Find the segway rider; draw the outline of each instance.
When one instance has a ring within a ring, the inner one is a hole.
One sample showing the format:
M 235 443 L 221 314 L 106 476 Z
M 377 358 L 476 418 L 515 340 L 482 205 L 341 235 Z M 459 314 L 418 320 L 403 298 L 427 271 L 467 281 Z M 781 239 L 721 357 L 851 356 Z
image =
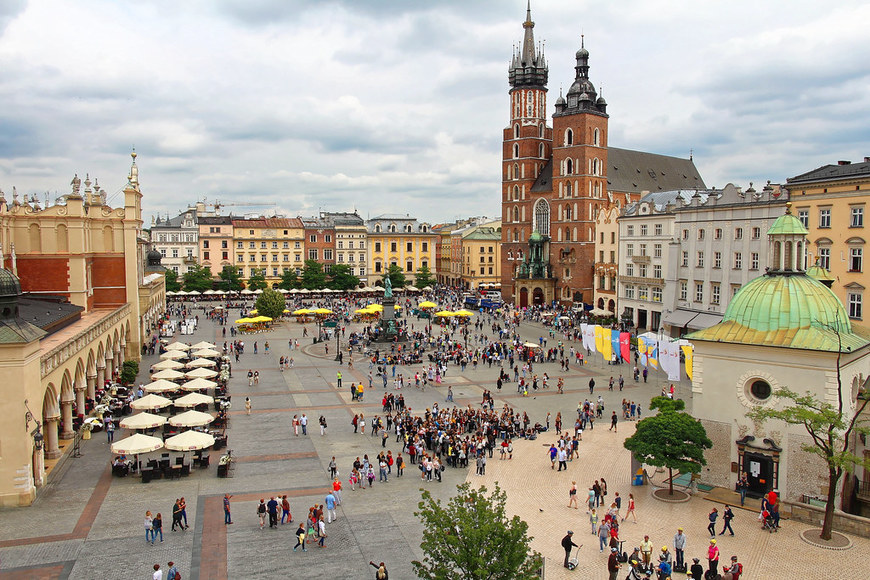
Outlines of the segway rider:
M 666 561 L 672 566 L 673 564 L 672 556 L 669 551 L 667 546 L 662 546 L 659 558 L 661 561 L 662 557 Z
M 676 566 L 685 571 L 684 552 L 686 547 L 687 539 L 686 535 L 683 532 L 683 528 L 678 528 L 677 534 L 674 537 L 674 545 L 676 556 Z
M 694 580 L 702 580 L 704 572 L 701 564 L 699 558 L 693 558 L 693 564 L 690 568 L 689 572 L 689 576 Z
M 731 565 L 724 569 L 725 575 L 723 576 L 723 580 L 739 580 L 742 574 L 743 570 L 742 564 L 738 562 L 737 555 L 731 557 Z
M 710 545 L 708 549 L 708 562 L 709 564 L 708 571 L 711 577 L 716 578 L 718 574 L 719 553 L 719 549 L 716 544 L 716 540 L 711 538 Z
M 658 580 L 670 580 L 672 570 L 672 566 L 668 560 L 668 556 L 663 553 L 659 557 L 660 562 L 657 568 L 658 572 Z
M 618 558 L 618 549 L 612 546 L 610 555 L 608 559 L 608 564 L 609 580 L 617 580 L 617 575 L 620 568 L 620 564 Z
M 564 538 L 562 539 L 561 544 L 565 551 L 564 567 L 567 568 L 572 547 L 578 547 L 572 540 L 573 531 L 569 530 Z

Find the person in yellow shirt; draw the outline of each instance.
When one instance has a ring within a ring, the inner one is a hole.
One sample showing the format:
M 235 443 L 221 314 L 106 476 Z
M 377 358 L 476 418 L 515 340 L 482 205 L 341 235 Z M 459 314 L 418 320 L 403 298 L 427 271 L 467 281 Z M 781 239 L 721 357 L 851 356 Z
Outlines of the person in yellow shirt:
M 651 557 L 653 546 L 650 540 L 648 535 L 644 535 L 644 541 L 640 545 L 641 555 L 645 566 L 649 566 L 651 562 Z
M 364 391 L 364 387 L 362 381 L 358 386 L 358 400 L 361 401 L 363 400 Z

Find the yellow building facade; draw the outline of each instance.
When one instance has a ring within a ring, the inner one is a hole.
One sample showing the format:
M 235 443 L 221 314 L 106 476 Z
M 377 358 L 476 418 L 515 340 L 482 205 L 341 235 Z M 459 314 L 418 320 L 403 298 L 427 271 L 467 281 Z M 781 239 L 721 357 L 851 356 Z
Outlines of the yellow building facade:
M 253 219 L 232 219 L 235 263 L 242 278 L 247 280 L 258 271 L 262 271 L 270 287 L 280 281 L 285 269 L 303 270 L 305 255 L 304 225 L 299 218 L 257 218 Z
M 868 279 L 866 257 L 868 236 L 867 207 L 870 194 L 870 158 L 864 158 L 864 162 L 854 163 L 841 161 L 836 165 L 827 165 L 786 180 L 793 212 L 808 230 L 807 266 L 816 262 L 829 271 L 834 280 L 832 289 L 843 303 L 850 319 L 856 324 L 866 326 L 864 304 L 867 294 Z
M 459 241 L 453 243 L 460 243 L 461 258 L 459 262 L 461 271 L 461 282 L 464 288 L 476 290 L 487 286 L 494 287 L 501 282 L 501 222 L 497 221 L 479 225 L 475 225 L 468 228 L 459 236 Z
M 416 272 L 425 265 L 434 275 L 436 267 L 435 260 L 436 233 L 432 232 L 429 224 L 419 222 L 410 216 L 386 214 L 367 221 L 369 260 L 371 267 L 370 285 L 381 278 L 391 265 L 396 265 L 402 270 L 409 284 L 413 284 Z

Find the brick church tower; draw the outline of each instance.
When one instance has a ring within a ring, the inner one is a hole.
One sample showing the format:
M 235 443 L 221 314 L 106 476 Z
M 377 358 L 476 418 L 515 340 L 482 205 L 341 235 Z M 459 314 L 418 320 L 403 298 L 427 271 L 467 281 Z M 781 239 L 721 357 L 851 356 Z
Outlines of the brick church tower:
M 523 24 L 524 34 L 522 46 L 515 49 L 509 69 L 510 95 L 509 126 L 504 129 L 503 140 L 503 168 L 502 205 L 503 215 L 501 259 L 502 263 L 502 294 L 510 302 L 514 293 L 514 276 L 528 250 L 528 242 L 533 230 L 533 199 L 531 189 L 551 155 L 552 131 L 546 124 L 546 104 L 548 69 L 542 48 L 535 45 L 530 8 L 528 6 L 526 20 Z
M 604 99 L 598 95 L 589 77 L 589 53 L 583 44 L 576 54 L 575 79 L 567 94 L 556 101 L 552 129 L 546 126 L 546 101 L 548 70 L 543 51 L 535 46 L 530 10 L 527 9 L 522 49 L 515 52 L 509 69 L 510 95 L 510 125 L 504 130 L 503 145 L 502 228 L 502 294 L 505 300 L 521 306 L 559 301 L 592 301 L 596 213 L 607 202 L 607 144 L 608 116 Z M 543 255 L 543 263 L 530 264 L 529 259 L 529 243 L 533 233 L 537 256 Z

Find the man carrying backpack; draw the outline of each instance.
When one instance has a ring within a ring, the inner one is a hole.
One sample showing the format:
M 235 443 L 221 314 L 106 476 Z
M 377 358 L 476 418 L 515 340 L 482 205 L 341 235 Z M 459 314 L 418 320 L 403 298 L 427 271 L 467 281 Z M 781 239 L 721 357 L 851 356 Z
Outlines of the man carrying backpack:
M 738 562 L 737 555 L 731 557 L 731 565 L 723 570 L 725 573 L 722 580 L 738 580 L 742 574 L 743 570 L 742 564 Z

